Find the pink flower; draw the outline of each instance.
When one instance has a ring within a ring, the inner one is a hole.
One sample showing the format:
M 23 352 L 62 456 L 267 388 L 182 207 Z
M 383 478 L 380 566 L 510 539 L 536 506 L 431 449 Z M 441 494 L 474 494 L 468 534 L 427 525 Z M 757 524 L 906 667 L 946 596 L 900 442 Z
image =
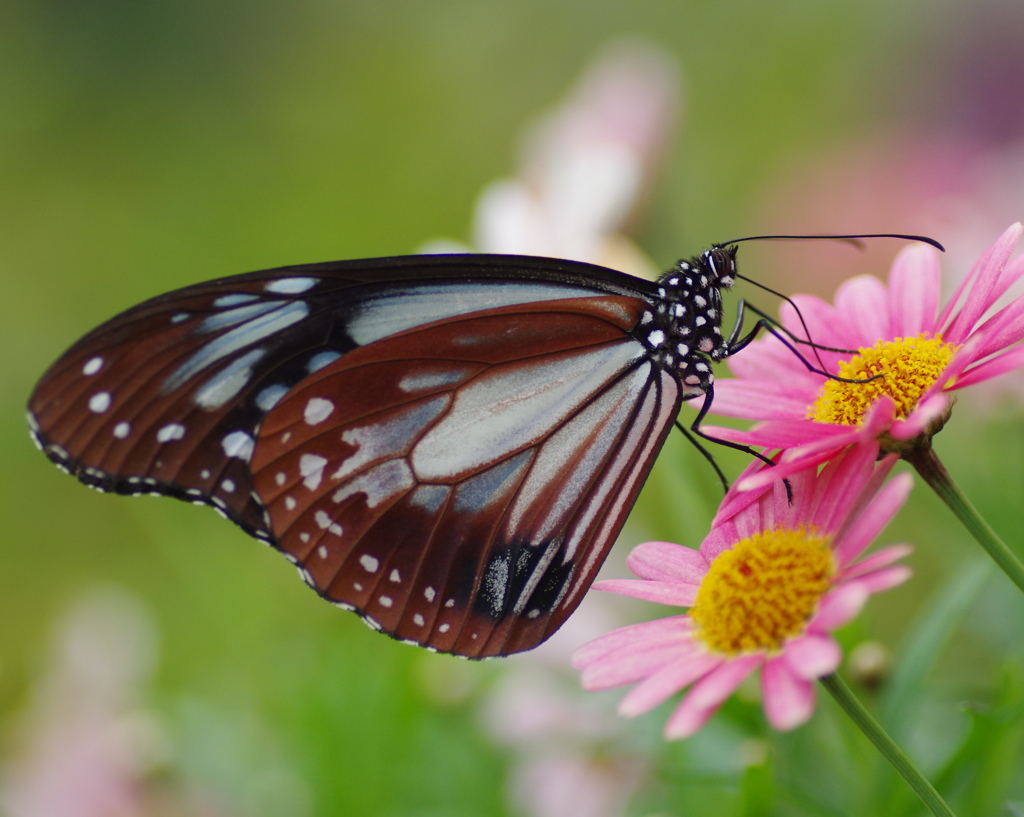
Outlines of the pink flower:
M 699 551 L 659 541 L 641 545 L 629 556 L 628 567 L 642 579 L 602 581 L 595 588 L 691 609 L 685 614 L 618 629 L 586 644 L 573 655 L 585 689 L 597 691 L 637 682 L 620 704 L 619 712 L 630 717 L 648 711 L 688 686 L 689 690 L 664 727 L 667 739 L 694 735 L 746 677 L 760 669 L 765 714 L 774 729 L 789 730 L 808 720 L 814 708 L 814 680 L 835 671 L 841 660 L 840 648 L 829 632 L 854 618 L 870 595 L 909 579 L 909 567 L 891 564 L 910 552 L 906 544 L 887 547 L 862 560 L 857 559 L 905 501 L 912 481 L 908 473 L 882 485 L 897 457 L 889 456 L 876 466 L 877 444 L 852 447 L 821 469 L 806 469 L 791 475 L 792 504 L 781 481 L 755 491 L 730 491 Z M 766 467 L 756 462 L 746 473 Z
M 763 421 L 748 432 L 704 426 L 708 435 L 769 449 L 786 449 L 777 467 L 743 482 L 748 489 L 827 459 L 848 445 L 880 439 L 883 450 L 902 454 L 929 441 L 949 417 L 953 392 L 1024 366 L 1024 346 L 1015 345 L 1024 337 L 1024 296 L 988 316 L 995 302 L 1024 274 L 1024 256 L 1009 259 L 1024 229 L 1016 223 L 982 254 L 953 297 L 940 311 L 940 268 L 937 250 L 923 244 L 904 248 L 893 264 L 888 287 L 869 275 L 854 277 L 839 288 L 833 306 L 813 296 L 794 297 L 815 345 L 858 351 L 853 354 L 800 347 L 811 364 L 823 363 L 824 370 L 857 382 L 842 382 L 806 369 L 774 336 L 764 337 L 728 360 L 735 378 L 716 382 L 714 413 Z M 807 337 L 793 308 L 787 304 L 782 311 L 782 325 L 797 336 Z

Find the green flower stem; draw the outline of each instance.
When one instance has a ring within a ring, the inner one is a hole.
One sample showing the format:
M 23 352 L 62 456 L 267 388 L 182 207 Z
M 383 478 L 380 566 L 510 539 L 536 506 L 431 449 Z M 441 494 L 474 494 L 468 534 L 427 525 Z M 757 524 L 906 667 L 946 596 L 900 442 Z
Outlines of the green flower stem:
M 954 813 L 931 784 L 906 754 L 881 727 L 837 674 L 833 673 L 818 680 L 871 742 L 899 773 L 933 814 L 942 817 L 955 817 Z
M 929 445 L 914 450 L 904 457 L 917 471 L 925 481 L 950 508 L 960 521 L 1006 575 L 1024 592 L 1024 564 L 997 535 L 956 485 Z

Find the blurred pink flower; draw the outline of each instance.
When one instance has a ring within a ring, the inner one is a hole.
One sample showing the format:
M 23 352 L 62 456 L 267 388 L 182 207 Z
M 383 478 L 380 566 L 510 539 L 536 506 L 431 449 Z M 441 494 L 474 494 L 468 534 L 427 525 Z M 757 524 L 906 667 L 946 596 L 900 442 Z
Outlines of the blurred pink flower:
M 640 785 L 649 772 L 648 764 L 638 759 L 625 759 L 598 753 L 588 756 L 530 757 L 515 770 L 513 784 L 514 800 L 519 812 L 534 817 L 617 817 L 626 813 L 630 796 Z
M 815 296 L 798 296 L 794 299 L 816 345 L 859 351 L 855 354 L 802 348 L 811 362 L 822 361 L 825 371 L 860 382 L 841 382 L 807 370 L 775 336 L 764 337 L 728 360 L 735 378 L 717 381 L 713 411 L 718 414 L 762 421 L 748 432 L 704 425 L 703 430 L 712 436 L 770 449 L 785 449 L 776 468 L 746 480 L 741 487 L 750 488 L 829 458 L 848 445 L 881 439 L 883 450 L 904 453 L 927 440 L 942 427 L 952 407 L 951 393 L 1024 366 L 1024 346 L 1017 345 L 1024 336 L 1024 296 L 990 315 L 991 307 L 1024 273 L 1024 256 L 1009 259 L 1024 229 L 1018 222 L 983 253 L 951 299 L 940 311 L 940 269 L 937 250 L 923 244 L 904 248 L 893 264 L 888 287 L 871 276 L 858 276 L 839 287 L 833 307 Z M 782 310 L 782 326 L 799 336 L 805 333 L 795 312 L 787 303 Z
M 0 810 L 7 817 L 143 817 L 186 813 L 202 817 L 226 814 L 206 794 L 185 790 L 165 775 L 158 783 L 156 777 L 167 757 L 169 746 L 156 714 L 142 707 L 138 699 L 156 660 L 155 633 L 147 613 L 133 596 L 121 590 L 103 590 L 91 592 L 73 605 L 65 619 L 59 623 L 51 670 L 33 689 L 33 698 L 12 744 L 13 752 L 4 762 L 0 782 Z
M 898 232 L 928 235 L 940 240 L 947 246 L 947 285 L 957 287 L 976 256 L 991 243 L 991 235 L 1019 218 L 1024 208 L 1024 140 L 995 144 L 964 132 L 931 128 L 926 131 L 885 131 L 811 156 L 804 152 L 781 169 L 762 188 L 758 232 L 770 233 Z M 750 269 L 771 266 L 773 288 L 785 292 L 802 291 L 825 296 L 848 277 L 879 269 L 890 253 L 888 242 L 872 241 L 859 250 L 833 242 L 788 242 L 744 250 L 758 260 Z
M 687 687 L 691 687 L 665 725 L 666 738 L 685 738 L 697 732 L 746 677 L 760 669 L 764 706 L 769 723 L 778 730 L 792 729 L 806 721 L 814 711 L 814 680 L 834 672 L 842 655 L 830 632 L 854 618 L 871 595 L 904 582 L 910 575 L 909 567 L 891 564 L 910 552 L 907 545 L 889 546 L 858 562 L 858 558 L 904 503 L 911 485 L 911 477 L 903 474 L 882 486 L 896 458 L 890 456 L 876 466 L 877 445 L 850 448 L 821 469 L 806 469 L 791 476 L 792 503 L 780 481 L 758 491 L 728 493 L 699 551 L 663 542 L 649 542 L 634 549 L 627 564 L 640 579 L 598 582 L 595 588 L 691 609 L 686 614 L 618 629 L 582 646 L 573 657 L 586 690 L 603 690 L 626 684 L 637 684 L 619 705 L 620 714 L 633 716 L 646 712 Z M 766 467 L 756 462 L 746 473 Z
M 653 773 L 649 756 L 621 749 L 622 723 L 597 700 L 580 698 L 579 688 L 568 668 L 570 654 L 579 644 L 619 624 L 624 618 L 616 609 L 625 599 L 590 594 L 564 627 L 536 650 L 510 657 L 500 678 L 491 688 L 482 712 L 485 731 L 513 753 L 509 782 L 509 799 L 518 814 L 534 817 L 621 817 L 636 790 Z

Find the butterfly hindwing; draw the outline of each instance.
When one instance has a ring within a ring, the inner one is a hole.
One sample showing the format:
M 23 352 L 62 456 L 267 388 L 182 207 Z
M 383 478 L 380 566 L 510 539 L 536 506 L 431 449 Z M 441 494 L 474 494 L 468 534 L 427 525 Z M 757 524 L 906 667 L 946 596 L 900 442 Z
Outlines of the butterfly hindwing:
M 630 509 L 679 406 L 679 388 L 674 379 L 653 368 L 642 345 L 626 334 L 640 316 L 638 299 L 604 296 L 487 310 L 391 335 L 354 351 L 307 379 L 281 400 L 262 424 L 251 466 L 255 490 L 265 503 L 279 546 L 296 561 L 307 580 L 326 598 L 361 613 L 371 624 L 397 637 L 448 652 L 476 656 L 500 654 L 534 647 L 558 627 L 578 603 Z

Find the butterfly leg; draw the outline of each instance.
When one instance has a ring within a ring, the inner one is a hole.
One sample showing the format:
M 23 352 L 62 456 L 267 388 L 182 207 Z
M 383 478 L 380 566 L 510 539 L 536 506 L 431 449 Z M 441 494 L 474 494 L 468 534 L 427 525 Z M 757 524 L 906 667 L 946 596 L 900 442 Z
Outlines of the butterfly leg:
M 822 361 L 818 357 L 819 369 L 799 351 L 794 344 L 809 344 L 815 351 L 816 358 L 818 350 L 838 352 L 853 351 L 821 346 L 810 341 L 798 338 L 788 330 L 782 327 L 764 313 L 741 298 L 738 304 L 737 320 L 727 342 L 727 357 L 737 353 L 754 341 L 762 330 L 766 331 L 777 339 L 810 371 L 834 381 L 856 383 L 870 382 L 884 376 L 879 374 L 866 378 L 844 378 L 825 370 Z M 749 331 L 742 336 L 745 315 L 748 310 L 760 317 Z

